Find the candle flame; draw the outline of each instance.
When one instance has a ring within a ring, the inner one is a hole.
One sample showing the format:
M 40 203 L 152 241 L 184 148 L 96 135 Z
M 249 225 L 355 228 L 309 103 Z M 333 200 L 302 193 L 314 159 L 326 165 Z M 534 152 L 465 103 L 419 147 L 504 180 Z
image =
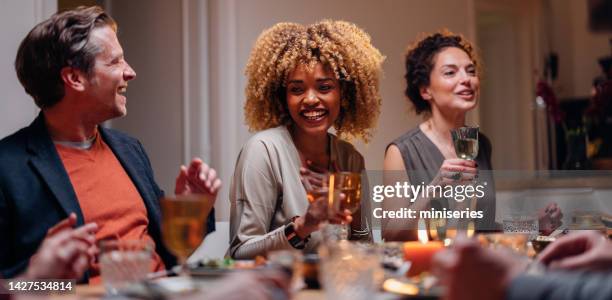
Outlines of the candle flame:
M 428 242 L 428 238 L 427 233 L 425 220 L 423 219 L 419 219 L 418 224 L 418 239 L 421 243 L 425 244 Z

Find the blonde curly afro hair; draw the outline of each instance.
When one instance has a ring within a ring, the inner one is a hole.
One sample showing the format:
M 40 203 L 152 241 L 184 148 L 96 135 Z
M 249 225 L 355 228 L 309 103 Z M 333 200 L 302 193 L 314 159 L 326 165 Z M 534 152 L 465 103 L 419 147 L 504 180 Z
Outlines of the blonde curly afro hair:
M 334 124 L 337 134 L 347 138 L 360 138 L 367 142 L 371 136 L 371 129 L 375 126 L 380 110 L 381 98 L 379 92 L 379 79 L 382 73 L 381 67 L 384 57 L 371 43 L 369 35 L 352 23 L 341 21 L 324 20 L 307 27 L 296 23 L 279 23 L 264 31 L 257 40 L 252 50 L 245 72 L 248 79 L 246 90 L 245 116 L 246 122 L 253 132 L 292 123 L 286 104 L 286 86 L 288 75 L 301 63 L 312 69 L 319 62 L 333 70 L 341 85 L 341 103 L 340 114 Z

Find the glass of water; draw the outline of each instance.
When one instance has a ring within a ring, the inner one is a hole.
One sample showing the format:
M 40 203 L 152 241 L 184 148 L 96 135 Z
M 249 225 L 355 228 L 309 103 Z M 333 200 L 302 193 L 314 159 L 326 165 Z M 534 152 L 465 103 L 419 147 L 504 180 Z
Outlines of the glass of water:
M 324 288 L 326 299 L 343 300 L 362 300 L 372 299 L 377 289 L 377 277 L 380 266 L 380 258 L 376 253 L 346 240 L 339 240 L 341 241 L 327 243 L 325 247 L 320 247 L 319 254 L 321 258 L 321 273 L 320 277 Z
M 152 255 L 154 247 L 153 242 L 145 240 L 107 240 L 99 242 L 100 254 L 99 261 L 102 280 L 106 290 L 110 295 L 115 295 L 128 286 L 139 282 L 145 279 L 151 268 L 152 264 Z
M 506 215 L 502 220 L 504 233 L 519 234 L 524 234 L 528 235 L 529 240 L 535 239 L 539 233 L 539 226 L 538 219 L 535 213 L 527 213 L 511 213 Z

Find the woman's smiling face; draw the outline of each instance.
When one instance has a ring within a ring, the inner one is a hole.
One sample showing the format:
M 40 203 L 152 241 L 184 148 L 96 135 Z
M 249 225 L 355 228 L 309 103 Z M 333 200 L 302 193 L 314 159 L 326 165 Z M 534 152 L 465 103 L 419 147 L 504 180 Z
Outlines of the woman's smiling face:
M 448 47 L 436 54 L 434 58 L 434 65 L 430 75 L 430 82 L 429 86 L 421 88 L 421 96 L 426 100 L 430 101 L 432 106 L 436 106 L 438 110 L 445 111 L 466 112 L 472 109 L 476 106 L 479 92 L 479 79 L 476 66 L 472 60 L 466 52 L 459 48 L 453 47 Z
M 336 78 L 334 72 L 329 68 L 318 62 L 310 71 L 305 65 L 301 64 L 297 67 L 289 74 L 287 82 L 286 96 L 287 106 L 296 130 L 302 134 L 311 135 L 327 134 L 328 129 L 332 126 L 338 117 L 340 110 L 340 99 L 341 95 L 339 82 Z

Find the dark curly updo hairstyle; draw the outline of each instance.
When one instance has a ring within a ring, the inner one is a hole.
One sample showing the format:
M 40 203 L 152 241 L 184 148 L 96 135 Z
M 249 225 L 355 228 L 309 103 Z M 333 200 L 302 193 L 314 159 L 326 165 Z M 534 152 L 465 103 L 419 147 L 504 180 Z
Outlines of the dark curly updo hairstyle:
M 460 35 L 456 35 L 447 30 L 443 30 L 437 33 L 428 35 L 409 47 L 405 57 L 405 64 L 406 72 L 404 77 L 407 85 L 405 93 L 414 106 L 415 112 L 418 114 L 431 112 L 431 106 L 430 102 L 422 98 L 419 88 L 429 86 L 430 82 L 430 75 L 435 63 L 434 59 L 437 54 L 444 49 L 450 47 L 455 47 L 464 50 L 477 67 L 477 74 L 480 74 L 476 55 L 472 45 L 464 38 Z

